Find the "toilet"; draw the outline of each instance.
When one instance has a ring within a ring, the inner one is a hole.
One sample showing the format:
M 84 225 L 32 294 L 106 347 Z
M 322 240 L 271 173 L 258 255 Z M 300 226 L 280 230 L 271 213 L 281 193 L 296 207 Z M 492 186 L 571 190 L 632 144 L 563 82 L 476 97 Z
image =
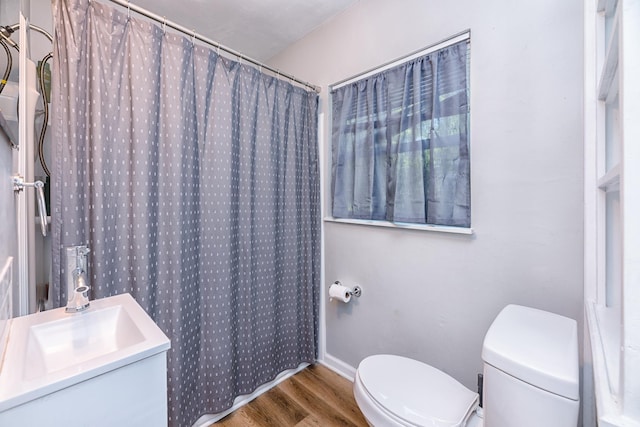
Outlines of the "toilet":
M 516 305 L 509 305 L 500 312 L 485 335 L 482 352 L 483 366 L 483 408 L 479 406 L 480 396 L 443 372 L 424 363 L 401 356 L 383 354 L 366 357 L 358 366 L 354 383 L 354 393 L 357 404 L 370 425 L 376 427 L 576 427 L 578 422 L 579 404 L 579 375 L 577 325 L 574 320 L 540 310 Z

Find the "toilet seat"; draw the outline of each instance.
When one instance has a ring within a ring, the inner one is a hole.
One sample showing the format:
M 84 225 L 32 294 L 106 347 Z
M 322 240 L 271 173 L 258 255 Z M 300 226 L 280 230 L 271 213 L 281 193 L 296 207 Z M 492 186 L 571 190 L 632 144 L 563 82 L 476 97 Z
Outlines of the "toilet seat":
M 405 357 L 392 355 L 376 355 L 365 358 L 360 364 L 356 373 L 356 380 L 354 384 L 354 393 L 365 416 L 372 424 L 405 426 L 454 427 L 463 426 L 478 405 L 478 395 L 470 390 L 448 375 L 426 364 Z

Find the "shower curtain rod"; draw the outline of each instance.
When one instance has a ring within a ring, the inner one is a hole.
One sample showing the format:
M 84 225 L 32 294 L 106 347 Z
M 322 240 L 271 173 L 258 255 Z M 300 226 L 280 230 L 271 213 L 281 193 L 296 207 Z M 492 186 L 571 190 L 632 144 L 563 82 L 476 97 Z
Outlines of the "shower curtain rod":
M 185 27 L 147 10 L 128 1 L 124 0 L 108 0 L 126 8 L 128 12 L 132 11 L 151 19 L 158 23 L 162 24 L 163 28 L 167 26 L 181 32 L 186 35 L 212 46 L 238 58 L 240 62 L 244 61 L 248 62 L 261 69 L 265 69 L 273 73 L 278 77 L 281 76 L 296 83 L 311 89 L 317 93 L 321 93 L 321 88 L 317 86 L 299 79 L 291 75 L 282 72 L 258 61 L 244 55 L 234 50 L 208 38 L 197 34 L 194 30 L 190 30 Z

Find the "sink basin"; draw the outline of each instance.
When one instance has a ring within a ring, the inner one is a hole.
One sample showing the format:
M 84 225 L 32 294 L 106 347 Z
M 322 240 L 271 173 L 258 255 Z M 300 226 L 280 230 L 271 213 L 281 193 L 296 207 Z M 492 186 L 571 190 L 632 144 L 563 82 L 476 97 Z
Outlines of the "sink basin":
M 8 341 L 0 369 L 0 412 L 7 409 L 124 366 L 167 350 L 170 346 L 169 340 L 146 313 L 128 293 L 107 298 L 91 301 L 91 305 L 85 312 L 70 314 L 65 312 L 63 308 L 11 319 Z
M 121 305 L 117 305 L 88 312 L 79 316 L 69 316 L 65 318 L 34 325 L 29 328 L 23 378 L 30 380 L 36 378 L 80 364 L 101 356 L 110 354 L 142 342 L 144 337 L 131 317 Z

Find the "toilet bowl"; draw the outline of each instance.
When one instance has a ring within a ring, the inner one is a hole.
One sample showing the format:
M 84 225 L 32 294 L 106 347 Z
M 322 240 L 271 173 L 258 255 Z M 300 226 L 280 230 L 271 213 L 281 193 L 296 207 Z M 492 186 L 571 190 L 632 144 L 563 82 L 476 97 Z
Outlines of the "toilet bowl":
M 479 400 L 479 396 L 443 372 L 426 364 L 402 356 L 390 355 L 376 355 L 365 358 L 359 365 L 354 384 L 354 393 L 357 404 L 370 424 L 374 426 L 404 427 L 409 426 L 445 426 L 450 427 L 467 426 L 467 421 L 472 417 L 478 418 L 477 412 Z
M 483 408 L 479 408 L 479 396 L 445 373 L 427 364 L 401 356 L 384 354 L 369 356 L 359 363 L 354 382 L 354 395 L 359 408 L 370 425 L 376 427 L 571 427 L 577 426 L 579 404 L 577 325 L 574 320 L 532 308 L 510 305 L 501 311 L 492 324 L 485 337 L 482 355 L 484 366 Z

